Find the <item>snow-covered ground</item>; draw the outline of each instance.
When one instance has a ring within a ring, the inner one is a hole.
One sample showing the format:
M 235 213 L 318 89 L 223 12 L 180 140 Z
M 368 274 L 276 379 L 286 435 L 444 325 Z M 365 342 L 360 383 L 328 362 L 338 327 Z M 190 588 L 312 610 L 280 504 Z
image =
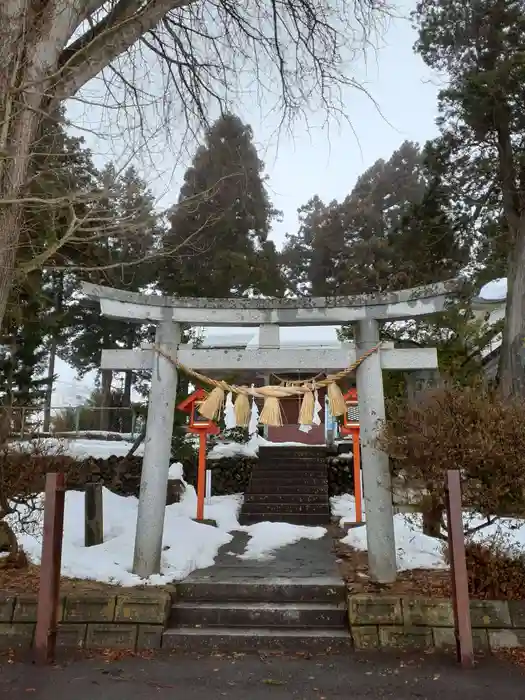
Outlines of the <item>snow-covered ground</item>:
M 38 448 L 46 454 L 63 454 L 80 459 L 84 459 L 88 457 L 103 458 L 107 458 L 111 456 L 124 456 L 129 452 L 134 442 L 130 440 L 102 440 L 82 438 L 75 439 L 59 438 L 42 438 L 35 441 L 29 441 L 15 442 L 11 443 L 11 448 L 26 451 L 30 451 L 35 443 L 38 443 Z M 142 457 L 144 450 L 144 444 L 142 443 L 137 449 L 135 454 Z
M 258 435 L 253 435 L 247 443 L 223 442 L 218 443 L 208 454 L 208 459 L 217 459 L 237 457 L 257 457 L 259 451 L 259 447 L 263 446 L 274 447 L 296 447 L 307 448 L 310 446 L 303 443 L 293 442 L 289 442 L 273 443 Z
M 98 458 L 106 458 L 110 456 L 125 456 L 129 451 L 133 443 L 132 439 L 125 439 L 121 440 L 76 438 L 44 438 L 38 439 L 39 446 L 48 454 L 59 453 L 82 459 L 90 456 Z M 288 446 L 306 447 L 301 443 L 288 442 L 284 443 L 272 443 L 259 436 L 254 436 L 245 444 L 230 442 L 221 442 L 211 449 L 207 458 L 213 460 L 236 457 L 257 457 L 260 446 L 273 446 L 277 447 Z M 28 451 L 31 449 L 32 441 L 12 442 L 12 448 Z M 144 452 L 144 442 L 136 450 L 135 455 L 142 456 Z M 194 436 L 189 436 L 190 441 Z
M 204 518 L 216 520 L 217 527 L 194 522 L 197 504 L 195 489 L 187 485 L 181 502 L 167 507 L 165 513 L 162 559 L 162 574 L 153 576 L 145 581 L 131 573 L 138 502 L 134 497 L 120 497 L 103 488 L 104 544 L 88 548 L 84 547 L 84 495 L 80 492 L 67 492 L 66 497 L 62 565 L 62 575 L 71 577 L 94 580 L 127 586 L 135 586 L 140 584 L 159 585 L 183 579 L 196 569 L 211 567 L 220 547 L 232 540 L 234 531 L 246 531 L 250 536 L 245 552 L 238 556 L 242 559 L 271 560 L 275 550 L 304 538 L 317 540 L 326 533 L 326 528 L 298 526 L 285 523 L 264 522 L 249 526 L 239 526 L 238 513 L 242 504 L 242 495 L 216 496 L 205 507 Z M 26 525 L 23 533 L 19 533 L 20 544 L 33 562 L 40 563 L 41 552 L 42 512 L 34 511 L 30 528 Z M 181 466 L 175 463 L 170 470 L 170 477 L 180 477 Z M 12 526 L 18 530 L 17 517 L 11 517 Z
M 181 502 L 166 507 L 162 561 L 162 575 L 152 577 L 147 583 L 155 585 L 185 578 L 193 569 L 211 567 L 221 546 L 232 540 L 232 532 L 243 530 L 251 536 L 241 559 L 269 560 L 276 550 L 303 538 L 318 539 L 326 533 L 325 528 L 297 526 L 285 523 L 265 522 L 245 527 L 239 526 L 238 515 L 243 495 L 213 497 L 205 506 L 205 517 L 217 520 L 217 528 L 193 522 L 196 512 L 196 495 L 193 487 L 187 486 Z M 141 582 L 131 571 L 138 502 L 134 497 L 124 498 L 104 489 L 104 544 L 86 549 L 83 545 L 84 531 L 84 495 L 78 492 L 67 492 L 66 500 L 63 558 L 63 575 L 116 583 L 131 587 Z M 394 519 L 398 570 L 421 568 L 446 568 L 442 542 L 423 534 L 417 517 L 397 514 Z M 127 454 L 132 442 L 108 440 L 58 440 L 49 438 L 42 441 L 50 453 L 57 451 L 81 458 L 89 456 L 102 457 Z M 525 521 L 501 519 L 495 524 L 481 530 L 474 537 L 478 540 L 499 538 L 509 547 L 525 547 Z M 245 444 L 221 443 L 212 450 L 211 459 L 237 456 L 257 456 L 259 446 L 273 444 L 257 436 Z M 355 522 L 355 500 L 352 494 L 344 494 L 331 499 L 332 515 L 339 519 L 341 525 Z M 20 535 L 21 544 L 34 562 L 39 563 L 41 547 L 41 513 L 36 513 L 34 527 L 31 532 Z M 366 524 L 349 530 L 342 542 L 366 552 Z M 170 467 L 170 478 L 182 478 L 182 464 L 176 463 Z M 18 444 L 19 449 L 28 449 L 28 442 Z M 470 527 L 482 521 L 470 519 Z M 142 445 L 136 453 L 143 454 Z
M 398 571 L 423 568 L 424 569 L 448 569 L 444 556 L 444 542 L 423 534 L 420 516 L 399 513 L 394 516 L 394 528 Z M 501 546 L 509 549 L 518 548 L 522 551 L 525 546 L 525 520 L 501 518 L 494 523 L 476 532 L 471 538 L 475 541 L 500 542 Z M 355 500 L 352 494 L 331 497 L 331 508 L 333 516 L 337 517 L 341 526 L 355 522 Z M 360 551 L 367 551 L 366 524 L 349 529 L 347 535 L 340 541 Z M 472 529 L 484 522 L 483 517 L 464 513 L 465 529 Z

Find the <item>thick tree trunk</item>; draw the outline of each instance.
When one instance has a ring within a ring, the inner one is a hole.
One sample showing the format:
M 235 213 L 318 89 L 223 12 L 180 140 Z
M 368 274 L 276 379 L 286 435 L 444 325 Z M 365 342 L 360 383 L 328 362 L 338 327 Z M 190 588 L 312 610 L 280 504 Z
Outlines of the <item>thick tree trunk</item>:
M 513 395 L 525 397 L 525 218 L 521 218 L 518 230 L 515 234 L 515 244 L 509 261 L 506 311 L 500 359 L 499 379 L 501 392 L 506 398 Z
M 503 210 L 512 243 L 508 266 L 507 276 L 508 284 L 506 310 L 500 358 L 499 379 L 499 388 L 504 397 L 525 395 L 525 349 L 524 345 L 525 297 L 525 219 L 523 209 L 523 197 L 519 188 L 511 134 L 510 107 L 503 103 L 496 106 L 495 113 L 500 179 L 502 191 Z
M 108 431 L 110 427 L 111 391 L 112 377 L 112 370 L 102 370 L 101 375 L 101 399 L 100 422 L 100 430 Z

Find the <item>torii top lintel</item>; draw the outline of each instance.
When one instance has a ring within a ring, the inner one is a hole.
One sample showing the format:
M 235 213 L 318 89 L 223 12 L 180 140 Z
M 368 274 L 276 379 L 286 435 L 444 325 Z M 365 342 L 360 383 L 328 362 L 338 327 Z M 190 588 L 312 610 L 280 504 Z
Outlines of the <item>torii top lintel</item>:
M 229 326 L 258 326 L 264 324 L 273 324 L 281 326 L 316 325 L 336 325 L 368 319 L 403 319 L 434 314 L 444 310 L 448 302 L 460 293 L 463 284 L 461 280 L 451 280 L 400 291 L 342 297 L 304 297 L 296 299 L 279 298 L 253 299 L 225 298 L 183 298 L 140 294 L 87 283 L 82 284 L 84 294 L 90 299 L 100 301 L 102 315 L 138 323 L 148 321 L 152 322 L 171 321 L 198 325 Z

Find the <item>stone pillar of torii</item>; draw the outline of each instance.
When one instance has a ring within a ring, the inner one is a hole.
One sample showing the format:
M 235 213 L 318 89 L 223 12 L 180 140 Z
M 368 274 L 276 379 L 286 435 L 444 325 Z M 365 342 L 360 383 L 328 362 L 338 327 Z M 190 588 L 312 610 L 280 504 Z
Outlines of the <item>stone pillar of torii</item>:
M 333 373 L 345 368 L 379 342 L 379 322 L 400 320 L 440 313 L 458 292 L 460 283 L 453 280 L 428 286 L 388 293 L 350 297 L 283 299 L 233 299 L 173 298 L 138 294 L 85 283 L 82 288 L 88 298 L 100 301 L 101 313 L 105 316 L 134 323 L 155 323 L 157 328 L 155 343 L 164 354 L 195 370 L 230 373 L 245 370 L 270 372 Z M 395 349 L 392 344 L 383 344 L 378 352 L 372 354 L 358 367 L 356 376 L 360 410 L 361 450 L 369 568 L 372 579 L 382 583 L 392 582 L 396 576 L 396 562 L 391 481 L 388 456 L 376 447 L 376 439 L 385 416 L 382 370 L 421 370 L 438 368 L 436 348 Z M 152 371 L 139 501 L 133 568 L 134 573 L 144 578 L 160 572 L 164 515 L 177 387 L 177 368 L 151 346 L 132 350 L 103 350 L 101 368 L 115 370 L 148 370 Z M 258 326 L 264 328 L 264 335 L 278 336 L 278 326 L 355 324 L 356 346 L 341 343 L 340 348 L 299 349 L 262 346 L 243 350 L 199 349 L 181 343 L 181 328 L 182 323 L 197 326 Z

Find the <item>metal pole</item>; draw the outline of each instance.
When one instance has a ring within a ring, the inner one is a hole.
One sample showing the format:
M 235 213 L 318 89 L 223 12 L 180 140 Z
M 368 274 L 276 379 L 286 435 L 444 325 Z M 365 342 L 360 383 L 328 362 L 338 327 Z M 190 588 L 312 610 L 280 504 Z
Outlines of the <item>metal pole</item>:
M 360 405 L 360 427 L 362 470 L 363 476 L 369 570 L 372 579 L 381 583 L 390 583 L 396 580 L 396 556 L 394 532 L 391 478 L 387 454 L 377 448 L 376 441 L 385 419 L 385 408 L 380 351 L 370 355 L 358 368 L 356 373 L 357 389 Z M 356 333 L 358 356 L 377 345 L 379 341 L 379 326 L 377 320 L 370 318 L 357 323 Z
M 143 578 L 160 572 L 161 553 L 172 438 L 177 387 L 177 371 L 175 363 L 156 353 L 151 383 L 138 510 L 134 557 L 133 572 Z M 156 335 L 156 344 L 175 361 L 178 347 L 181 337 L 180 324 L 167 320 L 158 325 Z
M 65 488 L 64 473 L 47 473 L 45 488 L 43 540 L 37 608 L 37 620 L 35 634 L 35 655 L 37 663 L 44 664 L 53 662 L 55 654 L 58 612 L 64 512 Z
M 460 474 L 459 470 L 447 470 L 446 495 L 448 538 L 450 557 L 456 644 L 457 659 L 464 668 L 472 668 L 474 664 L 473 642 L 471 625 L 467 570 L 463 524 Z

